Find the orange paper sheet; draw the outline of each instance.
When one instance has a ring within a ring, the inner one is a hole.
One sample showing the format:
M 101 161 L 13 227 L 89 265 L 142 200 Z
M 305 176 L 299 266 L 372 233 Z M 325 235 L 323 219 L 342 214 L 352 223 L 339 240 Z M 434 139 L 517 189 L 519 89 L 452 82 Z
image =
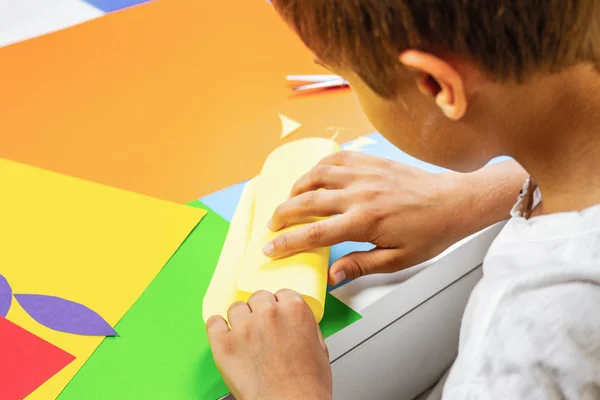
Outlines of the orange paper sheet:
M 0 271 L 17 294 L 27 293 L 57 296 L 83 304 L 100 314 L 113 327 L 133 304 L 203 216 L 204 211 L 43 170 L 0 158 Z M 104 338 L 75 335 L 51 330 L 35 322 L 14 300 L 7 318 L 34 334 L 75 356 L 75 360 L 30 395 L 32 399 L 54 399 L 91 355 Z
M 0 118 L 0 156 L 117 187 L 183 203 L 257 175 L 266 156 L 280 144 L 282 114 L 303 125 L 292 137 L 331 137 L 331 126 L 345 128 L 338 139 L 342 142 L 374 131 L 358 108 L 350 89 L 295 95 L 286 81 L 287 74 L 325 72 L 313 63 L 312 56 L 265 0 L 210 1 L 206 0 L 167 0 L 152 2 L 111 14 L 87 23 L 0 50 L 0 108 L 5 117 Z

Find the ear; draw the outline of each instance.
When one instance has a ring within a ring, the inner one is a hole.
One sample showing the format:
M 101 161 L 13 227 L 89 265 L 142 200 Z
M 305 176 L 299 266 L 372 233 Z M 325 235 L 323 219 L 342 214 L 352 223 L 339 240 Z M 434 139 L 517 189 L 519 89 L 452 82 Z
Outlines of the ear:
M 464 86 L 463 79 L 454 67 L 444 60 L 431 54 L 415 50 L 408 50 L 400 54 L 399 60 L 405 66 L 418 72 L 417 85 L 422 93 L 433 98 L 438 106 L 447 117 L 453 120 L 458 120 L 462 118 L 466 112 L 468 106 Z

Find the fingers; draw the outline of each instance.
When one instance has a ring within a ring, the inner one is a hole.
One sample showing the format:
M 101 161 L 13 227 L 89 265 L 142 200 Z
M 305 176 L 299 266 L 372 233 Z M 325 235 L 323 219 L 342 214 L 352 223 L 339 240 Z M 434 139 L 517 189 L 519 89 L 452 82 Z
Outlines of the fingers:
M 239 301 L 232 304 L 229 308 L 227 312 L 227 318 L 232 328 L 241 323 L 251 315 L 251 311 L 247 303 Z
M 277 208 L 268 227 L 273 231 L 277 231 L 289 226 L 297 224 L 311 217 L 325 217 L 343 213 L 345 210 L 345 199 L 343 191 L 337 190 L 323 190 L 319 191 L 314 191 L 303 193 L 286 201 Z
M 329 352 L 323 336 L 320 327 L 315 320 L 313 314 L 308 305 L 299 293 L 289 289 L 282 289 L 277 291 L 275 295 L 279 303 L 282 303 L 287 306 L 295 306 L 292 308 L 288 308 L 288 310 L 295 310 L 296 313 L 301 314 L 309 318 L 310 323 L 314 323 L 316 329 L 319 342 L 329 359 Z
M 229 327 L 227 323 L 221 315 L 215 315 L 207 320 L 206 325 L 207 334 L 210 342 L 213 343 L 225 334 L 229 333 Z
M 359 165 L 365 166 L 380 165 L 384 159 L 364 154 L 359 152 L 351 151 L 341 151 L 332 154 L 324 158 L 318 165 L 345 166 L 350 166 L 355 167 Z
M 256 312 L 262 308 L 270 307 L 276 304 L 277 300 L 275 296 L 271 293 L 267 291 L 261 290 L 252 294 L 248 300 L 248 305 L 252 312 Z
M 305 302 L 301 295 L 295 291 L 290 289 L 280 289 L 275 293 L 275 297 L 277 301 L 282 303 L 289 302 L 300 302 L 305 303 Z
M 394 272 L 405 268 L 402 264 L 403 252 L 401 249 L 385 249 L 378 248 L 365 252 L 357 252 L 351 253 L 339 259 L 331 267 L 329 273 L 329 281 L 331 285 L 336 285 L 347 279 L 355 279 L 361 276 L 375 273 Z
M 310 323 L 314 323 L 316 329 L 319 342 L 328 359 L 329 357 L 329 352 L 323 336 L 320 327 L 316 322 L 313 316 L 313 314 L 308 305 L 299 293 L 289 289 L 282 289 L 276 292 L 275 296 L 278 302 L 288 307 L 288 311 L 293 310 L 307 317 Z M 294 306 L 293 308 L 289 308 L 289 306 Z
M 342 214 L 331 218 L 306 225 L 282 234 L 277 237 L 270 243 L 266 245 L 264 251 L 267 256 L 273 258 L 280 258 L 301 252 L 317 248 L 330 246 L 347 241 L 361 241 L 362 234 L 360 229 L 354 229 L 354 221 L 351 214 Z
M 371 156 L 356 152 L 346 151 L 342 151 L 331 154 L 320 161 L 318 165 L 298 180 L 292 190 L 291 197 L 296 196 L 302 193 L 319 189 L 341 189 L 347 187 L 356 177 L 356 173 L 373 166 L 380 166 L 388 161 L 382 158 Z
M 354 174 L 350 168 L 337 166 L 333 165 L 319 164 L 298 180 L 293 187 L 291 193 L 291 197 L 294 197 L 304 193 L 321 189 L 339 189 L 344 188 L 352 182 Z

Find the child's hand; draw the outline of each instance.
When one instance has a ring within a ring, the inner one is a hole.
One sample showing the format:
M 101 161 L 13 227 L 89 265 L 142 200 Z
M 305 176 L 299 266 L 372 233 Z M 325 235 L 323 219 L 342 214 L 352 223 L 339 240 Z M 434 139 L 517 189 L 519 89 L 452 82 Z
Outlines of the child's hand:
M 231 328 L 221 316 L 213 316 L 207 322 L 207 332 L 216 364 L 233 395 L 239 400 L 286 400 L 290 399 L 323 400 L 331 399 L 332 381 L 328 352 L 320 330 L 309 307 L 298 293 L 286 289 L 278 291 L 275 295 L 264 291 L 255 292 L 246 303 L 239 302 L 232 305 L 228 311 L 228 318 Z
M 277 209 L 270 223 L 270 228 L 275 231 L 300 223 L 311 217 L 334 217 L 316 222 L 278 236 L 271 245 L 265 246 L 265 255 L 277 258 L 314 248 L 333 245 L 346 241 L 370 242 L 378 246 L 373 251 L 353 253 L 340 259 L 330 269 L 330 284 L 336 284 L 345 279 L 353 279 L 366 274 L 397 271 L 434 257 L 456 241 L 508 216 L 510 208 L 526 176 L 523 170 L 512 161 L 499 170 L 497 166 L 484 168 L 481 173 L 465 174 L 452 173 L 432 174 L 410 166 L 354 152 L 340 152 L 328 157 L 296 183 L 291 194 L 291 198 Z

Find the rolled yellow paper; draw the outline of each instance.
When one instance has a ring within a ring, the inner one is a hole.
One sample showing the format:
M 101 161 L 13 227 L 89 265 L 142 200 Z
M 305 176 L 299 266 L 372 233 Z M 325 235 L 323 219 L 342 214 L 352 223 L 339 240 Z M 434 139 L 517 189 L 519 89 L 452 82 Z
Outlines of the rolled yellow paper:
M 237 286 L 237 278 L 243 262 L 247 246 L 250 238 L 253 216 L 254 202 L 256 194 L 256 177 L 246 184 L 231 222 L 229 230 L 218 262 L 203 301 L 203 318 L 205 322 L 213 315 L 220 315 L 227 320 L 227 311 L 230 305 L 237 301 L 244 301 L 248 300 L 248 294 L 240 291 Z
M 247 184 L 233 218 L 221 256 L 203 302 L 203 316 L 205 321 L 214 314 L 219 314 L 226 318 L 227 308 L 237 300 L 246 301 L 253 292 L 260 290 L 275 292 L 284 288 L 292 289 L 301 294 L 312 310 L 317 321 L 321 320 L 324 312 L 329 254 L 329 248 L 322 248 L 277 260 L 271 260 L 263 254 L 263 246 L 282 232 L 273 233 L 267 228 L 267 223 L 277 207 L 287 199 L 295 182 L 317 164 L 323 158 L 339 150 L 339 145 L 335 141 L 319 138 L 311 138 L 291 142 L 278 148 L 269 155 L 259 176 Z M 299 229 L 299 225 L 286 230 Z

